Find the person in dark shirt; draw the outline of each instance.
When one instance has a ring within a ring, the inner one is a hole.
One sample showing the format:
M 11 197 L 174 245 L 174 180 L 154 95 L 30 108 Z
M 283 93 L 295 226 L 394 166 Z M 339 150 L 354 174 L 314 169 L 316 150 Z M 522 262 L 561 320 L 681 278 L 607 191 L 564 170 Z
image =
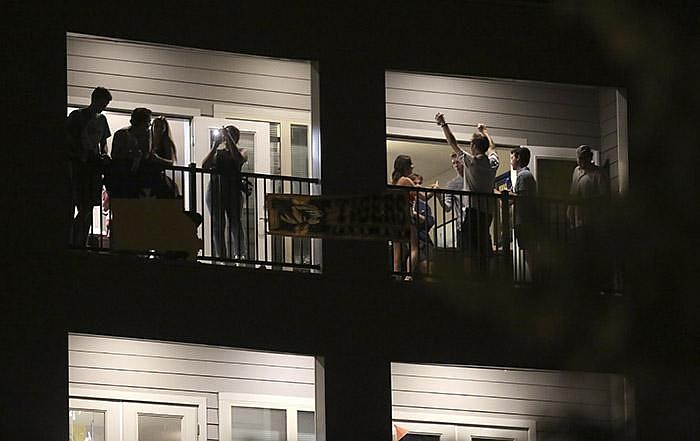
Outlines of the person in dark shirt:
M 70 165 L 72 197 L 72 211 L 78 210 L 72 221 L 71 242 L 72 247 L 82 247 L 86 246 L 88 236 L 92 226 L 92 207 L 101 205 L 102 189 L 102 165 L 107 159 L 106 145 L 111 133 L 105 116 L 101 114 L 112 99 L 111 93 L 103 87 L 98 87 L 91 93 L 91 101 L 88 107 L 72 111 L 67 119 L 67 135 Z
M 136 198 L 149 195 L 142 195 L 143 181 L 141 174 L 142 163 L 149 157 L 151 146 L 150 135 L 151 119 L 152 113 L 150 109 L 144 108 L 136 108 L 131 112 L 130 126 L 119 130 L 115 133 L 111 149 L 112 164 L 110 173 L 108 191 L 111 198 Z
M 426 273 L 428 269 L 428 261 L 433 257 L 434 251 L 434 244 L 430 236 L 430 230 L 435 226 L 435 221 L 429 201 L 434 195 L 433 193 L 419 191 L 415 203 L 416 221 L 416 225 L 418 245 L 418 270 L 423 273 Z M 416 174 L 412 174 L 411 177 L 416 187 L 423 187 L 423 176 Z M 430 188 L 437 188 L 439 183 L 435 182 Z
M 242 181 L 241 168 L 247 160 L 246 150 L 238 146 L 240 131 L 235 126 L 229 125 L 221 129 L 213 144 L 212 148 L 202 162 L 202 168 L 213 170 L 206 194 L 206 203 L 211 215 L 213 251 L 214 257 L 239 258 L 245 257 L 246 249 L 241 221 L 241 214 L 244 188 Z M 226 221 L 228 221 L 228 242 L 226 238 Z
M 145 185 L 149 189 L 151 194 L 158 198 L 175 198 L 179 196 L 179 189 L 173 179 L 166 174 L 165 168 L 174 165 L 177 159 L 176 147 L 172 138 L 167 118 L 160 116 L 153 120 L 151 131 L 151 145 L 150 152 L 143 164 L 142 176 L 144 177 Z

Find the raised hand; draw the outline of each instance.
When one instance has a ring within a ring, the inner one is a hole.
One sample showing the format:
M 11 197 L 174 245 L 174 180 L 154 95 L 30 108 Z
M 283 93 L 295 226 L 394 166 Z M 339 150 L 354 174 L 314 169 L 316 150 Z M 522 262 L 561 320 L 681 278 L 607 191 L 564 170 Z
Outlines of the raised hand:
M 439 126 L 442 126 L 446 124 L 444 116 L 444 114 L 439 112 L 435 115 L 435 120 Z

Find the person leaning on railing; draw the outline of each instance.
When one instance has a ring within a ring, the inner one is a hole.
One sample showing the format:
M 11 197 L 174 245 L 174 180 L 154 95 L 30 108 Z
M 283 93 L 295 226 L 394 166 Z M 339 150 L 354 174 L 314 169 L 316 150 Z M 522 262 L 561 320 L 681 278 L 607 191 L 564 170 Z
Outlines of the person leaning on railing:
M 179 189 L 173 179 L 166 175 L 165 168 L 169 167 L 175 164 L 177 157 L 176 148 L 170 132 L 170 128 L 166 118 L 161 115 L 153 120 L 151 128 L 151 143 L 150 150 L 143 163 L 142 171 L 142 175 L 145 182 L 145 187 L 149 188 L 151 194 L 158 198 L 175 198 L 179 196 Z

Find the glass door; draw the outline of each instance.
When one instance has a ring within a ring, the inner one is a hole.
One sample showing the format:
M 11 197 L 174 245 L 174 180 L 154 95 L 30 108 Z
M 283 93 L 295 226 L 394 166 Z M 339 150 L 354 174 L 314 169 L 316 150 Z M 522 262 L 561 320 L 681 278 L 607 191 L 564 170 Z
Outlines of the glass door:
M 197 409 L 193 406 L 183 406 L 164 404 L 136 403 L 124 403 L 124 441 L 197 441 L 198 437 Z
M 69 398 L 69 441 L 121 441 L 121 403 L 107 400 L 93 400 Z
M 195 136 L 191 158 L 200 167 L 205 156 L 209 153 L 218 130 L 223 126 L 230 125 L 236 126 L 241 132 L 239 147 L 246 149 L 247 163 L 242 167 L 242 172 L 271 175 L 272 171 L 270 135 L 270 123 L 219 118 L 203 117 L 193 118 Z M 249 180 L 253 186 L 253 192 L 243 200 L 243 209 L 241 215 L 241 221 L 244 233 L 244 239 L 239 247 L 241 251 L 237 250 L 231 254 L 247 260 L 260 260 L 260 256 L 264 256 L 269 239 L 265 237 L 265 215 L 264 211 L 265 185 L 262 179 L 257 179 L 257 186 L 254 178 Z M 204 200 L 209 179 L 207 175 L 197 183 L 198 191 L 196 205 L 197 212 L 203 213 L 204 219 L 201 232 L 205 240 L 204 247 L 204 252 L 207 256 L 212 255 L 212 243 L 207 239 L 211 234 L 211 216 Z M 186 195 L 186 203 L 189 208 L 189 197 Z M 266 184 L 271 186 L 271 181 Z

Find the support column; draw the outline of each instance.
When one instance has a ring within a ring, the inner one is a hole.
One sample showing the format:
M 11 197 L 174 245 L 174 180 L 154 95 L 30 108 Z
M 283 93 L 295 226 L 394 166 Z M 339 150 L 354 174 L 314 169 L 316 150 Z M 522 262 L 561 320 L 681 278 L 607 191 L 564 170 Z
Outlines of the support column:
M 330 355 L 316 359 L 316 441 L 337 440 L 362 440 L 391 441 L 391 389 L 390 366 L 388 361 L 368 356 L 348 355 Z
M 384 191 L 386 184 L 385 91 L 384 67 L 374 62 L 356 63 L 361 58 L 342 53 L 323 58 L 312 67 L 312 128 L 314 153 L 320 155 L 320 173 L 324 195 L 365 195 Z M 387 244 L 382 241 L 323 240 L 323 272 L 329 276 L 375 278 L 388 277 L 389 267 Z M 364 265 L 356 265 L 361 260 Z

